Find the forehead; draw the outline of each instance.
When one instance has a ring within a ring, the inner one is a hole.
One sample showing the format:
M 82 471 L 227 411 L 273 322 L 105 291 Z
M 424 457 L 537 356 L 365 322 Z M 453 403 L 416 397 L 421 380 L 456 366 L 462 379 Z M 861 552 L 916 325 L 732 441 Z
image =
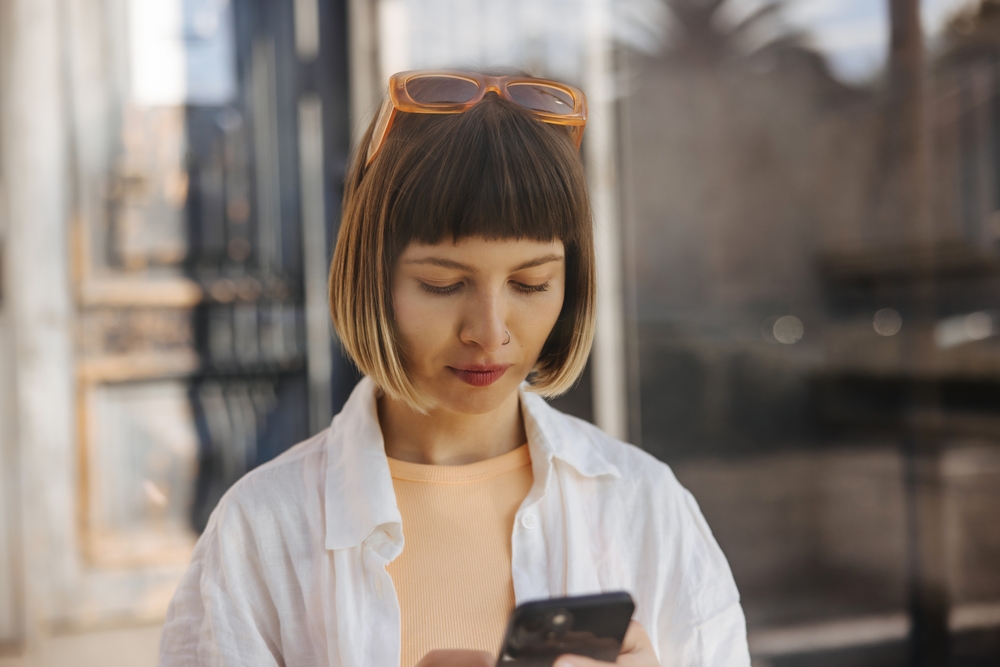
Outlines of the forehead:
M 479 237 L 467 237 L 457 241 L 447 240 L 432 244 L 417 242 L 410 242 L 400 255 L 398 261 L 401 266 L 435 266 L 475 272 L 511 271 L 539 266 L 561 265 L 566 257 L 562 240 L 540 241 L 525 239 L 510 239 L 492 240 Z

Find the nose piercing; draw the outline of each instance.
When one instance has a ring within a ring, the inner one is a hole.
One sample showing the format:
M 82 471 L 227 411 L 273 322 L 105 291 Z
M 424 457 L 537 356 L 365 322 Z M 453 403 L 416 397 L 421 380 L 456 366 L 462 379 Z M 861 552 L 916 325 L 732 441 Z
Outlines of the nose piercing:
M 507 333 L 507 340 L 501 345 L 506 345 L 509 343 L 510 343 L 511 338 L 509 332 L 507 331 L 504 332 Z

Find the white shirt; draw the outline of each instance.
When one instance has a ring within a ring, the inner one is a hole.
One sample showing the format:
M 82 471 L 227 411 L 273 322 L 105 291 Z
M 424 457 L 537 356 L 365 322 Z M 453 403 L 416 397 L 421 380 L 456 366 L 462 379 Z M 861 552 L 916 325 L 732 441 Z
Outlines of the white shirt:
M 170 605 L 160 648 L 161 667 L 312 667 L 396 667 L 400 661 L 400 611 L 393 584 L 384 567 L 401 553 L 405 539 L 378 420 L 374 382 L 362 379 L 331 427 L 243 477 L 220 501 L 196 547 L 192 561 Z M 512 575 L 516 601 L 616 590 L 629 590 L 636 603 L 635 617 L 649 633 L 662 667 L 746 667 L 750 664 L 743 613 L 729 566 L 692 496 L 679 484 L 669 467 L 633 446 L 619 442 L 588 423 L 558 412 L 540 397 L 522 390 L 520 397 L 535 481 L 516 516 L 512 539 Z

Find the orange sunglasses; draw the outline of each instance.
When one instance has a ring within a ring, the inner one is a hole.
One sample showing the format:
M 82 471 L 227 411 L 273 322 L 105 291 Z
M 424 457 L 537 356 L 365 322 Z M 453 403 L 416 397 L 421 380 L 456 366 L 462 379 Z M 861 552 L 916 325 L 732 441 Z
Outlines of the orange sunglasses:
M 381 107 L 368 149 L 366 167 L 373 161 L 383 147 L 398 112 L 430 114 L 457 114 L 467 111 L 481 101 L 488 92 L 492 92 L 525 108 L 542 122 L 569 127 L 575 144 L 579 150 L 587 117 L 586 99 L 582 90 L 556 81 L 519 76 L 493 76 L 461 71 L 408 71 L 394 74 L 389 79 L 388 98 Z

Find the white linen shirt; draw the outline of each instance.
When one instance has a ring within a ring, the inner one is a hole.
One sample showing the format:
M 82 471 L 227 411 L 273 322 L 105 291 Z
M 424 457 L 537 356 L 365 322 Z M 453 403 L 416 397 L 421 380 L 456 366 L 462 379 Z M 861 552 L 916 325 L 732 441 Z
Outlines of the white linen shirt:
M 404 536 L 376 410 L 376 385 L 368 378 L 361 381 L 329 428 L 244 476 L 220 501 L 194 551 L 192 561 L 170 605 L 160 647 L 161 667 L 397 667 L 400 662 L 400 609 L 391 578 L 384 567 L 403 550 Z M 516 601 L 617 590 L 629 590 L 636 603 L 635 617 L 649 633 L 662 667 L 747 667 L 749 663 L 744 617 L 730 570 L 693 497 L 679 484 L 669 467 L 633 446 L 619 442 L 588 423 L 563 414 L 522 388 L 520 397 L 535 482 L 516 514 L 512 540 L 512 575 Z

